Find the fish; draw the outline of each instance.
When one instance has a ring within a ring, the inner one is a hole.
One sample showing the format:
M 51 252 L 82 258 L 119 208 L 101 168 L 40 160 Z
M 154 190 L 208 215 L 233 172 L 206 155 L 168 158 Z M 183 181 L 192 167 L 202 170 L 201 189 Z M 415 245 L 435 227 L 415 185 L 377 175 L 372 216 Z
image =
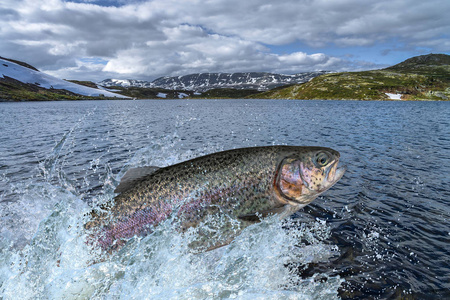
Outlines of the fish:
M 288 146 L 280 145 L 234 149 L 210 154 L 162 168 L 152 166 L 132 169 L 126 172 L 114 192 L 118 194 L 110 201 L 91 211 L 88 222 L 83 226 L 91 232 L 91 242 L 108 252 L 119 249 L 133 236 L 145 236 L 153 232 L 157 225 L 171 218 L 180 232 L 185 232 L 191 228 L 198 228 L 200 224 L 210 223 L 210 229 L 201 231 L 198 238 L 189 245 L 199 251 L 211 250 L 228 244 L 246 227 L 272 215 L 276 215 L 282 218 L 289 216 L 308 204 L 335 184 L 344 174 L 346 167 L 338 168 L 340 153 L 332 148 L 309 146 Z

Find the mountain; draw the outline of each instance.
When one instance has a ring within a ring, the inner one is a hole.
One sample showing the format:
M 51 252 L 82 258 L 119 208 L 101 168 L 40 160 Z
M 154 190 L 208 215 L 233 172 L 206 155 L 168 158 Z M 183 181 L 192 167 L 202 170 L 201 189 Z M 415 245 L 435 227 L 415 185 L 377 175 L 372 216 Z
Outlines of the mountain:
M 102 89 L 89 87 L 63 80 L 57 78 L 39 71 L 26 63 L 1 57 L 0 60 L 0 100 L 31 100 L 84 99 L 91 97 L 124 98 L 128 97 Z
M 152 82 L 140 80 L 127 79 L 123 80 L 117 79 L 105 79 L 105 80 L 98 82 L 97 85 L 105 87 L 120 87 L 127 88 L 131 87 L 142 88 L 154 88 L 155 86 Z
M 315 77 L 330 72 L 321 71 L 317 72 L 308 72 L 291 75 L 287 75 L 259 72 L 233 73 L 202 73 L 173 77 L 161 77 L 151 82 L 139 80 L 129 80 L 107 79 L 98 83 L 98 85 L 106 87 L 118 86 L 123 87 L 133 87 L 156 88 L 160 88 L 172 90 L 184 90 L 202 92 L 213 89 L 221 88 L 246 89 L 251 89 L 263 91 L 285 85 L 303 83 L 308 81 Z
M 306 83 L 283 88 L 274 89 L 266 92 L 250 96 L 248 98 L 294 99 L 327 99 L 360 100 L 450 100 L 450 56 L 445 54 L 429 54 L 408 59 L 401 63 L 385 69 L 359 72 L 345 72 L 321 75 Z

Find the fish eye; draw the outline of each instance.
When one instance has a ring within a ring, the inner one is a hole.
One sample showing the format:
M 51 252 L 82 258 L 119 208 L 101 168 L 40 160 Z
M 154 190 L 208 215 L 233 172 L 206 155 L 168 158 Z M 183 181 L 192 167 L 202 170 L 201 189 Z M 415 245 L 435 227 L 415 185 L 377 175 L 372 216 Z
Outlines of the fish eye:
M 330 158 L 328 154 L 324 152 L 321 152 L 317 154 L 315 158 L 315 162 L 317 165 L 317 166 L 321 167 L 325 166 L 330 162 Z

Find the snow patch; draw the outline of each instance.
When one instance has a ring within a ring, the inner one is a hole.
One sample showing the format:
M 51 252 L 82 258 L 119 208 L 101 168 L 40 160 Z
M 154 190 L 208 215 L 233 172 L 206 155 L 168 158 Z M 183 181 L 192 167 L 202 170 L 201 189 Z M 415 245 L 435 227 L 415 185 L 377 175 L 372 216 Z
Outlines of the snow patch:
M 129 87 L 131 84 L 129 80 L 122 80 L 116 79 L 112 79 L 111 81 L 116 84 L 119 85 L 126 86 L 124 87 Z
M 63 89 L 78 94 L 86 96 L 99 96 L 125 98 L 130 98 L 125 96 L 108 91 L 87 87 L 63 80 L 57 78 L 47 74 L 27 68 L 12 62 L 0 58 L 0 78 L 4 78 L 6 76 L 25 83 L 34 84 L 47 89 Z
M 188 94 L 184 93 L 178 93 L 178 98 L 180 99 L 190 96 Z
M 167 96 L 167 94 L 163 93 L 159 93 L 158 92 L 157 97 L 162 98 L 166 98 Z
M 401 94 L 385 93 L 389 98 L 389 99 L 394 100 L 401 100 L 401 96 L 402 96 Z

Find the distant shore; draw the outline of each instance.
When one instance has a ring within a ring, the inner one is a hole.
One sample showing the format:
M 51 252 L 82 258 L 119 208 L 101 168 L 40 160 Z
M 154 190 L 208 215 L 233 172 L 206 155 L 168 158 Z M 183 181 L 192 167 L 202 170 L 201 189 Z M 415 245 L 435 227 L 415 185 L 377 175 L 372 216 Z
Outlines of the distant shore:
M 286 99 L 280 98 L 276 99 L 266 98 L 222 98 L 219 97 L 215 98 L 185 98 L 181 99 L 177 98 L 157 98 L 137 99 L 109 98 L 78 99 L 32 99 L 16 100 L 0 99 L 0 103 L 11 103 L 34 102 L 47 102 L 88 101 L 107 101 L 111 100 L 116 101 L 133 101 L 137 100 L 144 101 L 148 100 L 167 101 L 171 101 L 178 100 L 182 101 L 201 100 L 261 100 L 300 101 L 359 101 L 363 102 L 372 101 L 395 102 L 407 102 L 422 101 L 426 102 L 435 101 L 444 102 L 450 100 L 438 99 L 412 99 L 408 100 L 398 99 L 372 99 L 368 100 L 362 99 Z

